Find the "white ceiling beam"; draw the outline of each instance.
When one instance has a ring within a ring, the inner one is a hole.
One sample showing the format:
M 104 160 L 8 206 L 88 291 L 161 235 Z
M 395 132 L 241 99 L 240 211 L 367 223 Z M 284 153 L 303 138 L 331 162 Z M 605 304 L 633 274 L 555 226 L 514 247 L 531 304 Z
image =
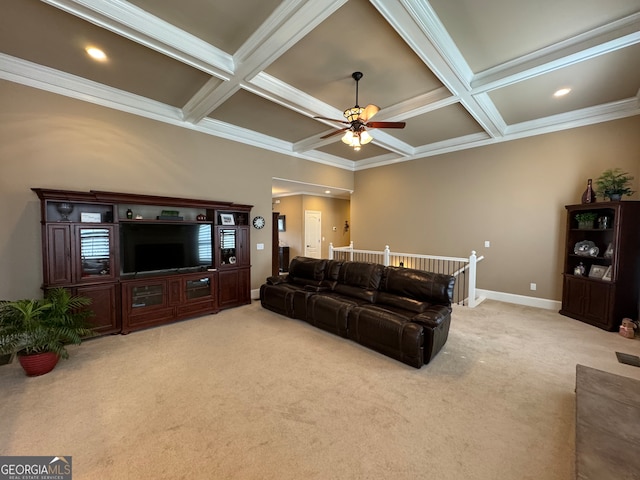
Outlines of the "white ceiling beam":
M 227 80 L 234 69 L 233 57 L 229 54 L 186 32 L 163 20 L 156 17 L 126 1 L 120 0 L 42 0 L 42 1 L 80 18 L 161 53 L 216 77 Z
M 235 93 L 243 81 L 249 81 L 289 49 L 294 44 L 346 2 L 346 0 L 319 0 L 314 2 L 290 1 L 276 10 L 265 23 L 240 49 L 235 62 L 236 68 L 233 77 L 227 85 L 222 85 L 210 92 L 209 98 L 201 98 L 195 105 L 190 102 L 184 107 L 184 116 L 186 120 L 196 123 L 207 115 L 228 98 L 230 92 Z M 284 6 L 295 11 L 287 11 Z
M 562 68 L 608 53 L 633 45 L 640 42 L 640 12 L 557 43 L 510 61 L 478 73 L 471 82 L 474 93 L 480 93 L 499 88 Z

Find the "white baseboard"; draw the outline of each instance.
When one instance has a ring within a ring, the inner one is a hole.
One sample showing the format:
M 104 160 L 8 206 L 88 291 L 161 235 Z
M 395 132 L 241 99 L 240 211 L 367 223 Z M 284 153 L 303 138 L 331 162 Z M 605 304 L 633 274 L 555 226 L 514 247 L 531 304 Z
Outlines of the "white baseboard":
M 551 310 L 559 310 L 561 307 L 561 302 L 559 301 L 527 296 L 487 290 L 476 289 L 477 296 L 489 299 L 503 302 L 535 307 Z
M 254 300 L 258 300 L 260 297 L 260 290 L 258 289 L 255 289 L 251 290 L 251 299 Z

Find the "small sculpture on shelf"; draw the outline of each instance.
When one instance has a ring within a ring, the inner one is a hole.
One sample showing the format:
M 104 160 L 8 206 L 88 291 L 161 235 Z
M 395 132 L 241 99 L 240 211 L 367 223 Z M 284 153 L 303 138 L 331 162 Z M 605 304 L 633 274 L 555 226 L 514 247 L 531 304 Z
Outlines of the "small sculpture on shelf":
M 592 179 L 588 179 L 586 190 L 583 192 L 581 200 L 583 204 L 586 203 L 592 203 L 596 201 L 596 193 L 593 189 L 592 183 Z
M 71 203 L 64 202 L 62 203 L 57 204 L 56 208 L 60 214 L 62 218 L 59 220 L 64 222 L 68 222 L 70 221 L 69 216 L 73 211 L 75 206 Z
M 584 265 L 581 261 L 574 269 L 574 275 L 580 276 L 584 276 L 586 270 Z

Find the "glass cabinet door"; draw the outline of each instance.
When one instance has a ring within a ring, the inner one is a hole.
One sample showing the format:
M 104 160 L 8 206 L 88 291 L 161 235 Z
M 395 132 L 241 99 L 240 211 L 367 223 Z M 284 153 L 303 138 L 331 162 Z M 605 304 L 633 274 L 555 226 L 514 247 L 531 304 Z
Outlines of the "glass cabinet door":
M 78 256 L 79 261 L 78 270 L 80 280 L 94 280 L 98 278 L 107 277 L 114 277 L 113 244 L 112 226 L 99 227 L 101 226 L 83 227 L 77 226 Z
M 231 229 L 222 228 L 219 230 L 220 242 L 220 265 L 235 264 L 237 261 L 237 232 L 235 228 Z

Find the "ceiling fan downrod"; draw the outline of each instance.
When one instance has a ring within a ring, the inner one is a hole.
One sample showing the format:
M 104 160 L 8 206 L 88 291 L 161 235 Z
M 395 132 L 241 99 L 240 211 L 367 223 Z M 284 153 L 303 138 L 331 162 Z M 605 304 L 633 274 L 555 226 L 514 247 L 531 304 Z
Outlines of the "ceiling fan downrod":
M 363 77 L 363 73 L 361 72 L 355 72 L 352 74 L 352 78 L 356 81 L 356 98 L 355 107 L 359 107 L 358 98 L 358 94 L 359 80 Z

